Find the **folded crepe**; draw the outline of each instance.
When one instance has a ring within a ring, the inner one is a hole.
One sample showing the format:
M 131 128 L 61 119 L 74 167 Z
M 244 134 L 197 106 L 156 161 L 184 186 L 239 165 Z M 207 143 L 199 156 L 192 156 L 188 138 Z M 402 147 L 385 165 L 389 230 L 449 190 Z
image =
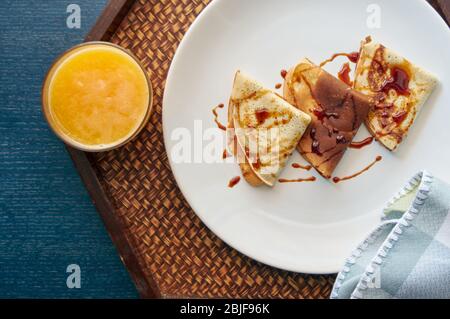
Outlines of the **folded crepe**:
M 289 71 L 285 79 L 284 88 L 284 96 L 287 101 L 311 116 L 312 122 L 300 141 L 297 149 L 309 163 L 325 178 L 329 179 L 367 115 L 373 104 L 369 97 L 361 93 L 355 91 L 346 84 L 312 63 L 309 59 L 305 59 Z
M 376 101 L 375 108 L 370 111 L 365 122 L 367 127 L 373 136 L 387 148 L 392 151 L 403 141 L 425 102 L 432 92 L 437 83 L 437 79 L 431 74 L 415 65 L 395 52 L 373 41 L 369 36 L 362 44 L 359 61 L 357 65 L 354 84 L 354 89 L 365 94 L 372 95 Z
M 254 186 L 264 185 L 273 186 L 276 182 L 278 176 L 295 148 L 310 122 L 309 116 L 288 103 L 278 95 L 243 73 L 238 71 L 235 76 L 228 112 L 229 128 L 234 128 L 234 138 L 229 138 L 230 148 L 237 157 L 244 177 L 248 183 Z

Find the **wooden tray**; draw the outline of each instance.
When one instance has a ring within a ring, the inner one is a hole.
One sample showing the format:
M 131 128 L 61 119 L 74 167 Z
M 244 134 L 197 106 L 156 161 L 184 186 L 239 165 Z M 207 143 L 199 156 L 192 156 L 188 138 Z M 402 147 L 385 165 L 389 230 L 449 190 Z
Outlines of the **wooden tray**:
M 319 276 L 292 273 L 265 266 L 242 255 L 225 244 L 205 227 L 196 216 L 183 197 L 172 175 L 163 143 L 161 119 L 162 99 L 166 76 L 176 48 L 190 25 L 211 0 L 111 0 L 87 37 L 86 41 L 100 40 L 112 42 L 130 50 L 142 61 L 152 80 L 154 92 L 154 111 L 147 126 L 136 140 L 117 150 L 99 154 L 88 154 L 68 147 L 69 152 L 111 237 L 141 296 L 145 298 L 189 297 L 238 298 L 328 298 L 334 281 L 335 275 Z M 443 17 L 450 17 L 450 0 L 434 0 L 429 1 Z

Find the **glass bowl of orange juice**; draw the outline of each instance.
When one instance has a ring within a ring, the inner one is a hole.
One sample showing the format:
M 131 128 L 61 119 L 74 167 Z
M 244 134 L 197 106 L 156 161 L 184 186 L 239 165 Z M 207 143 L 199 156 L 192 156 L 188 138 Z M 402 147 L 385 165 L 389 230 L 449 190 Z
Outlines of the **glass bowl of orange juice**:
M 98 152 L 110 150 L 121 146 L 133 139 L 145 126 L 150 116 L 152 109 L 152 87 L 147 73 L 137 58 L 131 53 L 117 45 L 106 42 L 88 42 L 72 48 L 61 55 L 51 67 L 45 79 L 42 91 L 42 110 L 47 121 L 54 132 L 59 137 L 67 144 L 75 148 L 89 152 Z

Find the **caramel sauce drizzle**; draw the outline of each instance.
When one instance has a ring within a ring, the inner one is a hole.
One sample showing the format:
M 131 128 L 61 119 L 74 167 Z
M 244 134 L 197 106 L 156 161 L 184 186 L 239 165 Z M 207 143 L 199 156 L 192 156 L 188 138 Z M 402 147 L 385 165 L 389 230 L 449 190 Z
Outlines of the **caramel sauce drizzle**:
M 375 165 L 376 163 L 381 161 L 382 160 L 382 156 L 377 156 L 375 160 L 370 164 L 366 167 L 360 171 L 354 174 L 345 177 L 339 178 L 341 177 L 334 177 L 333 180 L 334 183 L 338 183 L 343 181 L 352 179 L 362 174 L 367 171 Z
M 220 104 L 213 108 L 212 112 L 214 116 L 214 122 L 217 124 L 218 128 L 224 131 L 228 130 L 227 129 L 226 126 L 221 123 L 220 122 L 218 119 L 218 109 L 220 109 L 224 108 L 224 104 Z
M 333 62 L 336 58 L 342 56 L 346 57 L 349 61 L 353 63 L 357 63 L 359 61 L 360 53 L 358 52 L 352 52 L 350 53 L 336 53 L 332 55 L 332 57 L 324 61 L 320 64 L 320 67 L 322 67 L 329 63 Z M 350 80 L 350 74 L 349 76 L 351 69 L 349 63 L 345 63 L 341 68 L 338 74 L 338 78 L 345 83 L 350 86 L 353 86 L 353 81 Z
M 228 186 L 229 188 L 233 188 L 235 186 L 240 182 L 241 178 L 240 176 L 235 176 L 237 177 L 233 177 L 229 182 Z
M 353 63 L 357 63 L 359 59 L 359 52 L 353 52 L 351 53 L 336 53 L 332 55 L 332 57 L 322 62 L 319 66 L 322 67 L 329 63 L 333 62 L 337 57 L 343 56 L 347 57 L 349 61 Z
M 386 79 L 383 83 L 380 91 L 387 93 L 391 89 L 395 90 L 399 95 L 406 95 L 406 96 L 410 95 L 409 85 L 410 79 L 408 72 L 403 69 L 399 67 L 394 67 L 391 71 L 392 74 L 390 78 Z
M 312 165 L 302 165 L 298 163 L 294 163 L 293 162 L 292 167 L 296 169 L 301 169 L 309 171 L 312 169 Z
M 353 86 L 353 81 L 351 81 L 350 77 L 350 73 L 351 69 L 349 64 L 348 62 L 344 64 L 341 69 L 338 73 L 338 77 L 341 81 L 345 83 L 349 86 Z
M 279 182 L 282 183 L 291 183 L 308 182 L 314 182 L 316 181 L 316 177 L 312 176 L 308 178 L 290 179 L 279 179 Z
M 352 142 L 349 146 L 349 148 L 356 149 L 361 149 L 366 146 L 371 145 L 374 140 L 374 138 L 372 137 L 368 137 L 363 140 L 354 142 Z
M 386 136 L 390 136 L 396 139 L 399 144 L 402 140 L 404 135 L 409 129 L 413 122 L 410 120 L 406 128 L 402 128 L 401 125 L 408 117 L 408 113 L 412 112 L 411 106 L 413 103 L 409 84 L 411 77 L 411 65 L 407 62 L 393 66 L 388 65 L 384 58 L 385 50 L 385 46 L 380 46 L 376 51 L 372 62 L 370 66 L 368 75 L 369 87 L 372 91 L 377 92 L 377 98 L 375 110 L 369 115 L 371 119 L 376 116 L 381 129 L 375 131 L 377 138 Z M 398 111 L 394 113 L 394 105 L 385 103 L 387 97 L 390 90 L 394 90 L 399 95 L 405 96 L 411 100 L 407 105 L 407 109 Z M 390 70 L 390 76 L 388 73 Z
M 231 156 L 232 155 L 228 153 L 226 149 L 224 149 L 223 153 L 222 158 L 225 159 Z
M 271 115 L 269 111 L 267 109 L 263 108 L 264 109 L 260 109 L 256 111 L 255 112 L 255 116 L 259 124 L 263 124 L 270 116 Z

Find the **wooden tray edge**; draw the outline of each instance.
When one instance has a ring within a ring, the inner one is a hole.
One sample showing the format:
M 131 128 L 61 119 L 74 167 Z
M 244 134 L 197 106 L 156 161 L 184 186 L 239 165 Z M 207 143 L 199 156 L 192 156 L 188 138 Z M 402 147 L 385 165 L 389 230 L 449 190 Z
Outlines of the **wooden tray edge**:
M 436 3 L 439 8 L 440 8 L 440 12 L 438 11 L 445 19 L 447 24 L 450 26 L 450 0 L 436 0 Z

